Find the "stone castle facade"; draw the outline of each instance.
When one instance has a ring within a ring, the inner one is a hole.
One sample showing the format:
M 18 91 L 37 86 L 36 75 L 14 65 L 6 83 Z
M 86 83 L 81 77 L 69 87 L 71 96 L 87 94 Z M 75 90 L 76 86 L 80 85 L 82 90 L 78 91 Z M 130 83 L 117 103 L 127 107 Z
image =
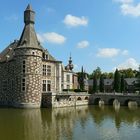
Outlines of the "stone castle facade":
M 65 67 L 63 66 L 61 61 L 57 61 L 47 50 L 43 48 L 37 38 L 36 33 L 34 27 L 35 20 L 34 19 L 35 13 L 29 4 L 24 12 L 24 21 L 25 25 L 21 36 L 19 40 L 16 40 L 12 43 L 5 49 L 1 52 L 0 57 L 0 105 L 17 107 L 30 108 L 38 108 L 41 106 L 42 98 L 42 93 L 61 93 L 63 89 L 73 89 L 78 87 L 77 76 L 73 71 L 73 66 L 72 61 L 70 56 L 69 64 Z

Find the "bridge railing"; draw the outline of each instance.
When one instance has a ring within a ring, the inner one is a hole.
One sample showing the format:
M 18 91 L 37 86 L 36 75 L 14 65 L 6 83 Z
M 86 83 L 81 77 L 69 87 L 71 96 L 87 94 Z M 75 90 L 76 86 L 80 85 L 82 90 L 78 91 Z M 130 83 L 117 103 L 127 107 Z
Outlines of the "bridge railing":
M 115 92 L 111 93 L 104 93 L 98 92 L 100 93 L 95 93 L 95 95 L 114 95 L 118 96 L 116 95 L 121 96 L 140 96 L 140 94 L 136 93 L 119 93 Z

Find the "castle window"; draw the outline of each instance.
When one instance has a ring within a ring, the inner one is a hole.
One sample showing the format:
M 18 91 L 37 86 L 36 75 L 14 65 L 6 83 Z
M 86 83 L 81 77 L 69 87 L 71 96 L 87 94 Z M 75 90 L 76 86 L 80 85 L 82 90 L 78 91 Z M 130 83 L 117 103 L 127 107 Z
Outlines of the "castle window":
M 26 63 L 24 59 L 22 67 L 23 73 L 25 73 L 26 67 Z
M 70 89 L 70 85 L 67 85 L 67 89 Z
M 24 77 L 22 80 L 22 91 L 25 91 L 26 87 L 25 84 L 26 86 L 26 81 Z
M 42 55 L 43 59 L 48 60 L 48 54 L 42 53 Z
M 45 53 L 42 53 L 42 56 L 44 60 L 45 58 Z
M 49 79 L 47 82 L 47 91 L 51 91 L 51 81 Z
M 51 66 L 49 64 L 47 67 L 47 76 L 51 76 Z
M 3 81 L 2 87 L 3 91 L 7 91 L 7 81 Z
M 11 80 L 11 89 L 13 92 L 14 88 L 14 80 Z
M 70 82 L 70 75 L 67 75 L 66 77 L 66 81 L 69 82 Z
M 43 80 L 43 83 L 42 88 L 43 92 L 46 92 L 46 80 Z
M 43 65 L 43 76 L 47 75 L 46 74 L 46 65 Z
M 48 55 L 45 55 L 45 59 L 48 60 Z
M 35 52 L 33 50 L 32 55 L 35 55 Z

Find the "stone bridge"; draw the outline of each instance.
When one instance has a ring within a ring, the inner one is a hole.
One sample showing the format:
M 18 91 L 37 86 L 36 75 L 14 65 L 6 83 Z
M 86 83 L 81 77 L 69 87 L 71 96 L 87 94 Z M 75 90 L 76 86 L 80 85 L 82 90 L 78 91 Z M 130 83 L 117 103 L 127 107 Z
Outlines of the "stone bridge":
M 107 105 L 113 105 L 114 101 L 118 101 L 120 104 L 120 105 L 124 106 L 128 106 L 128 103 L 133 102 L 137 103 L 138 106 L 140 106 L 140 96 L 138 95 L 125 95 L 117 94 L 119 95 L 115 94 L 117 95 L 113 94 L 92 94 L 94 95 L 89 95 L 89 104 L 95 104 L 95 105 L 99 104 L 99 101 L 104 101 L 104 104 Z
M 129 106 L 129 104 L 140 106 L 140 95 L 136 95 L 132 94 L 131 95 L 115 94 L 110 94 L 106 93 L 102 94 L 96 94 L 78 93 L 71 93 L 53 94 L 49 94 L 45 93 L 47 94 L 43 94 L 42 99 L 42 106 L 45 107 L 51 106 L 54 107 L 63 107 L 70 106 L 87 105 L 98 105 L 102 104 L 107 105 L 114 105 L 118 104 L 122 106 Z

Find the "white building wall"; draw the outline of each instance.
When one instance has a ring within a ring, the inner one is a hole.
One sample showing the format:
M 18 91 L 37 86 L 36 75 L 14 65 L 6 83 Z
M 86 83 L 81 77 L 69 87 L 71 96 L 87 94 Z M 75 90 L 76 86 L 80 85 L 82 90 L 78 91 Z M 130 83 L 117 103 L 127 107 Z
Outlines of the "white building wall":
M 63 83 L 63 89 L 68 89 L 69 86 L 69 89 L 73 89 L 73 73 L 68 71 L 63 71 L 63 80 L 62 85 Z M 69 80 L 68 82 L 67 75 L 69 75 Z

